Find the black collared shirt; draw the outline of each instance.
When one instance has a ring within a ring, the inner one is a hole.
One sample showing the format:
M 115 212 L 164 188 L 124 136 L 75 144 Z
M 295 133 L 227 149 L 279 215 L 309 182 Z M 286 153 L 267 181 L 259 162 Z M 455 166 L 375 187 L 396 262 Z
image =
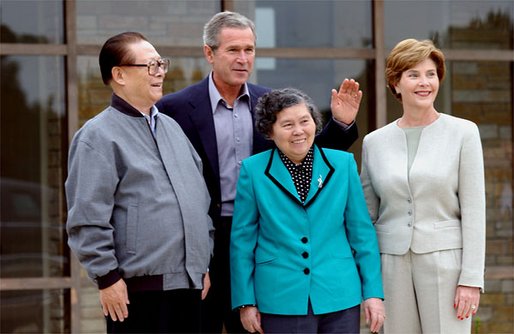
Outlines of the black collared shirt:
M 300 164 L 296 164 L 289 159 L 285 154 L 278 150 L 280 158 L 290 173 L 292 177 L 294 184 L 303 204 L 308 194 L 312 177 L 313 163 L 313 152 L 314 148 L 312 146 L 308 152 L 304 160 Z

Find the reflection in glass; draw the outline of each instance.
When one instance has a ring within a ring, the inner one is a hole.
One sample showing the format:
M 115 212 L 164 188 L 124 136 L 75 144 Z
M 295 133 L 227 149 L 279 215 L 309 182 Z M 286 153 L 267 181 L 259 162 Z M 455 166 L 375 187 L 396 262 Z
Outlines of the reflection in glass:
M 353 78 L 360 83 L 360 89 L 365 93 L 363 97 L 357 118 L 359 133 L 367 133 L 368 129 L 368 102 L 370 86 L 368 69 L 374 68 L 366 60 L 359 60 L 288 59 L 272 59 L 276 64 L 276 68 L 270 69 L 266 66 L 263 70 L 256 66 L 252 81 L 265 86 L 273 88 L 280 88 L 292 86 L 302 90 L 312 98 L 324 116 L 325 122 L 329 118 L 331 89 L 338 89 L 342 81 L 346 78 Z M 361 137 L 357 142 L 353 144 L 350 151 L 356 154 L 356 159 L 360 164 Z
M 64 43 L 63 1 L 19 0 L 2 0 L 0 3 L 0 29 L 1 33 L 0 40 L 1 43 L 21 43 L 60 44 Z
M 2 77 L 1 84 L 1 132 L 0 188 L 1 204 L 0 231 L 0 276 L 4 278 L 25 277 L 61 277 L 68 260 L 65 254 L 64 227 L 61 222 L 62 184 L 62 160 L 64 148 L 62 140 L 65 136 L 63 129 L 65 106 L 64 58 L 55 56 L 1 56 L 0 61 Z
M 77 42 L 83 44 L 103 44 L 109 37 L 124 31 L 139 31 L 154 45 L 173 46 L 198 46 L 199 48 L 203 45 L 202 40 L 203 26 L 213 14 L 221 10 L 221 1 L 203 0 L 188 1 L 184 0 L 141 0 L 137 1 L 131 0 L 112 0 L 108 1 L 88 0 L 76 0 L 77 30 Z
M 88 56 L 79 56 L 77 66 L 78 70 L 79 100 L 79 125 L 81 126 L 88 120 L 103 110 L 110 104 L 112 91 L 110 87 L 103 84 L 98 63 L 98 57 Z M 202 58 L 185 58 L 171 57 L 170 65 L 165 77 L 164 83 L 163 94 L 165 94 L 177 91 L 201 80 L 209 74 L 210 70 L 209 64 Z M 166 56 L 161 54 L 162 58 Z
M 235 1 L 235 10 L 247 16 L 255 22 L 257 31 L 257 47 L 326 47 L 368 48 L 372 48 L 371 1 L 309 0 L 294 1 L 290 0 L 257 0 L 253 1 Z
M 70 293 L 68 289 L 63 290 L 34 290 L 12 291 L 0 291 L 0 333 L 66 333 L 70 332 L 69 319 L 63 311 L 68 303 Z
M 477 1 L 472 0 L 464 1 L 422 1 L 390 0 L 384 2 L 384 8 L 385 42 L 386 48 L 391 49 L 398 42 L 406 38 L 431 39 L 435 41 L 438 47 L 452 49 L 500 49 L 513 50 L 513 40 L 514 2 L 501 0 Z

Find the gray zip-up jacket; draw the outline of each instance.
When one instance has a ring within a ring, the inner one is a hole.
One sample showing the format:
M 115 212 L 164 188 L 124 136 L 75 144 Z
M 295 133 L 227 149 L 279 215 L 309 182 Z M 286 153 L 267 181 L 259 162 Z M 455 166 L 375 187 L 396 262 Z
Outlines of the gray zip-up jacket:
M 118 96 L 113 95 L 111 106 L 89 121 L 75 134 L 70 147 L 68 166 L 68 177 L 65 184 L 68 208 L 67 230 L 69 237 L 69 245 L 89 274 L 98 284 L 99 288 L 109 287 L 121 277 L 127 282 L 128 289 L 168 290 L 184 288 L 202 289 L 202 277 L 207 271 L 213 248 L 213 226 L 208 214 L 210 199 L 202 174 L 201 160 L 177 123 L 166 115 L 157 115 L 155 136 L 143 115 Z

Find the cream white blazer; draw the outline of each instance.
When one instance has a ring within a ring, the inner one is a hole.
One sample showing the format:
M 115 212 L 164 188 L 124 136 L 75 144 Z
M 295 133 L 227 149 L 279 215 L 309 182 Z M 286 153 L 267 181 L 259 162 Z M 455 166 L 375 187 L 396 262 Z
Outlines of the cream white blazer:
M 421 135 L 417 152 L 409 173 L 407 164 L 408 160 L 407 143 L 405 134 L 395 121 L 365 136 L 363 143 L 361 179 L 370 215 L 376 230 L 381 253 L 400 255 L 407 253 L 409 249 L 415 253 L 423 253 L 451 249 L 462 249 L 462 266 L 459 285 L 476 286 L 483 288 L 485 253 L 485 196 L 483 154 L 478 128 L 473 122 L 441 113 L 439 119 L 424 128 Z

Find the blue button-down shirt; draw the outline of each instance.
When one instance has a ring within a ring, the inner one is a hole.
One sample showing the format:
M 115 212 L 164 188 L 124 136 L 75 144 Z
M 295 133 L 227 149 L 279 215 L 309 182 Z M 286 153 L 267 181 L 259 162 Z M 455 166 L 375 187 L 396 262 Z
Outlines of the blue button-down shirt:
M 141 113 L 145 118 L 147 121 L 149 125 L 153 135 L 155 136 L 157 116 L 158 116 L 158 110 L 155 106 L 152 106 L 150 111 L 150 115 L 149 115 L 142 113 Z
M 233 106 L 228 105 L 219 92 L 214 84 L 211 73 L 209 77 L 209 94 L 213 115 L 216 135 L 220 176 L 221 197 L 222 203 L 221 216 L 232 216 L 236 191 L 236 186 L 242 160 L 250 156 L 252 151 L 253 143 L 253 135 L 252 116 L 250 110 L 250 97 L 247 85 L 244 85 L 240 94 L 235 101 Z

